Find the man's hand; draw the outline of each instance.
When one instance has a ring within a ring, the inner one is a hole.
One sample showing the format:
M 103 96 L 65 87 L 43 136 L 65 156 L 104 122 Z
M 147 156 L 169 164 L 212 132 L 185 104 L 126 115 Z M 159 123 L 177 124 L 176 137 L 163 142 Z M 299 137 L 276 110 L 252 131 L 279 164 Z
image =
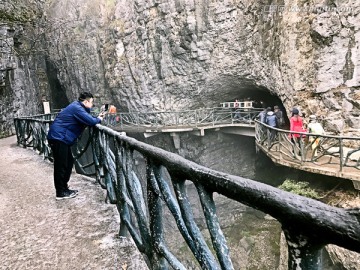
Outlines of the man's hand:
M 101 121 L 102 121 L 106 113 L 105 112 L 101 112 L 98 116 L 98 119 L 99 117 Z

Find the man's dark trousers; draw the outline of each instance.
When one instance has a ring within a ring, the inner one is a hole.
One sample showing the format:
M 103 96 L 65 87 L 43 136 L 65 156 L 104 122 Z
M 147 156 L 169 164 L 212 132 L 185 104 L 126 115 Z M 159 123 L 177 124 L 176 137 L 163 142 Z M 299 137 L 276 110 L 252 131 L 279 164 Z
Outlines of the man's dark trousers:
M 68 184 L 72 170 L 73 165 L 74 161 L 71 150 L 71 146 L 68 145 L 60 141 L 56 140 L 49 140 L 49 144 L 53 152 L 54 164 L 54 182 L 57 195 L 58 194 L 67 190 L 68 190 Z

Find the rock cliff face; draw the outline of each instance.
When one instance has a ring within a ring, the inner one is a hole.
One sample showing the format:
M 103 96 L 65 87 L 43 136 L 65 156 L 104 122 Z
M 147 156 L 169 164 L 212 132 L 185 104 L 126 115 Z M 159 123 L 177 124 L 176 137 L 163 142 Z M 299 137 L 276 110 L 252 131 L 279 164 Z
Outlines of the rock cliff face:
M 48 33 L 49 57 L 58 69 L 57 77 L 71 99 L 82 89 L 93 91 L 103 100 L 111 100 L 123 110 L 160 110 L 194 108 L 217 105 L 221 102 L 241 98 L 267 99 L 272 95 L 278 97 L 288 111 L 295 105 L 307 115 L 316 114 L 323 118 L 327 131 L 337 133 L 356 133 L 360 127 L 360 81 L 359 64 L 360 20 L 359 9 L 355 1 L 284 1 L 283 5 L 268 5 L 266 1 L 236 1 L 178 0 L 174 1 L 158 0 L 116 1 L 69 0 L 59 1 L 45 9 L 53 30 Z
M 36 27 L 39 10 L 38 2 L 29 0 L 27 3 L 16 0 L 5 0 L 0 3 L 0 138 L 14 133 L 13 118 L 17 116 L 22 116 L 36 114 L 42 112 L 40 100 L 42 96 L 46 97 L 50 89 L 47 78 L 44 52 L 41 48 L 39 29 Z
M 162 110 L 196 108 L 207 106 L 217 106 L 220 102 L 249 97 L 268 101 L 269 106 L 280 100 L 288 112 L 292 107 L 297 106 L 307 115 L 317 113 L 324 121 L 326 130 L 338 134 L 359 134 L 360 122 L 360 79 L 359 66 L 360 18 L 359 9 L 355 1 L 284 1 L 281 5 L 260 1 L 239 0 L 235 1 L 181 0 L 172 1 L 162 0 L 102 0 L 73 0 L 44 2 L 32 0 L 45 11 L 38 26 L 44 37 L 48 67 L 48 83 L 52 86 L 45 95 L 50 96 L 53 109 L 61 107 L 83 90 L 95 92 L 99 102 L 111 101 L 122 110 Z M 2 77 L 4 77 L 4 62 L 7 70 L 15 68 L 17 59 L 2 54 Z M 24 69 L 19 64 L 13 73 L 20 74 Z M 14 79 L 10 78 L 8 84 L 12 92 Z M 43 95 L 39 89 L 32 89 L 38 93 L 36 97 Z M 59 96 L 67 97 L 59 101 Z M 2 43 L 2 49 L 8 47 Z

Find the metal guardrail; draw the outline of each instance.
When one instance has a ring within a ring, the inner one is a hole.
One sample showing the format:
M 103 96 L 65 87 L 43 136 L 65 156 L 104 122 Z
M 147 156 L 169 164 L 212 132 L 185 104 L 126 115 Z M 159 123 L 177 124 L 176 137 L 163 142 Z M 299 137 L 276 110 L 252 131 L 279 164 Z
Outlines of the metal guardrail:
M 190 127 L 213 126 L 221 124 L 230 124 L 239 123 L 254 124 L 254 119 L 262 109 L 250 108 L 239 108 L 237 109 L 225 108 L 219 107 L 221 108 L 208 108 L 195 110 L 177 111 L 167 112 L 169 111 L 151 112 L 139 112 L 119 113 L 105 116 L 104 125 L 116 127 L 117 129 L 124 130 L 130 127 L 134 128 L 138 127 L 141 128 L 145 127 L 159 129 L 169 127 Z
M 360 209 L 343 209 L 329 206 L 318 201 L 289 193 L 262 183 L 216 171 L 187 160 L 177 155 L 130 138 L 102 125 L 87 129 L 83 135 L 84 143 L 77 145 L 74 155 L 78 163 L 85 151 L 90 151 L 92 159 L 86 165 L 78 164 L 82 173 L 95 176 L 98 183 L 106 190 L 110 202 L 116 205 L 121 217 L 120 234 L 125 237 L 129 232 L 138 248 L 148 259 L 150 269 L 186 269 L 183 265 L 169 249 L 166 244 L 163 222 L 164 209 L 167 208 L 173 216 L 179 231 L 202 269 L 233 269 L 225 238 L 218 221 L 213 194 L 215 192 L 268 214 L 275 218 L 281 223 L 288 245 L 288 269 L 321 269 L 320 252 L 325 244 L 334 244 L 360 253 Z M 49 116 L 44 116 L 44 121 L 40 117 L 15 118 L 15 122 L 18 144 L 27 147 L 32 147 L 47 158 L 52 158 L 45 136 L 51 120 L 45 120 Z M 185 186 L 185 181 L 191 181 L 196 187 L 211 238 L 211 243 L 207 243 L 195 222 Z M 135 169 L 138 155 L 146 161 L 146 171 L 142 173 Z
M 319 170 L 324 174 L 347 178 L 353 181 L 355 188 L 360 189 L 360 137 L 352 137 L 325 135 L 321 135 L 303 132 L 293 132 L 271 127 L 256 120 L 255 129 L 255 137 L 257 146 L 263 150 L 268 155 L 277 163 L 287 165 L 291 163 L 298 168 L 310 171 Z M 293 137 L 296 133 L 299 139 Z

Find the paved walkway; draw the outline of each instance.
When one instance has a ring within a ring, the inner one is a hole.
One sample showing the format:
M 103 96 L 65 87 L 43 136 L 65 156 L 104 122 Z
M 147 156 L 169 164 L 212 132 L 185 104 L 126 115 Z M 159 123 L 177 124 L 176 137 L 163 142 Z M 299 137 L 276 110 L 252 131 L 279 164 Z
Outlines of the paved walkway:
M 0 269 L 47 269 L 51 270 L 64 269 L 111 269 L 132 270 L 147 269 L 140 254 L 129 240 L 116 237 L 119 229 L 119 218 L 116 208 L 112 205 L 104 203 L 104 191 L 89 178 L 74 173 L 70 181 L 71 187 L 79 190 L 79 195 L 75 198 L 68 200 L 56 201 L 52 178 L 53 170 L 52 164 L 30 149 L 24 149 L 16 145 L 16 136 L 0 139 Z

